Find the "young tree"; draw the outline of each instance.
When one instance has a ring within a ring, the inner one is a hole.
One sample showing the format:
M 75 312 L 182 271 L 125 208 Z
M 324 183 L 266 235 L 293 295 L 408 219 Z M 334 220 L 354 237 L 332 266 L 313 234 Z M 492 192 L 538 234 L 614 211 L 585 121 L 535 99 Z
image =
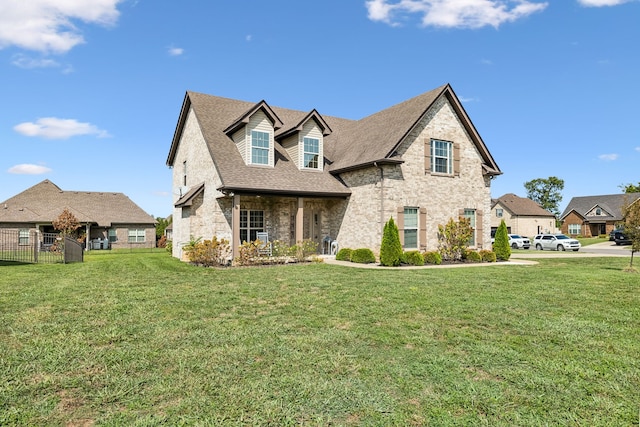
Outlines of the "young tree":
M 160 238 L 164 236 L 165 229 L 171 224 L 170 219 L 168 218 L 157 217 L 156 220 L 156 238 Z
M 629 268 L 632 271 L 636 271 L 633 266 L 633 261 L 634 253 L 640 251 L 640 199 L 637 199 L 632 202 L 625 201 L 622 211 L 623 213 L 624 235 L 632 241 L 630 265 Z
M 509 245 L 508 231 L 504 220 L 501 220 L 500 225 L 496 231 L 495 236 L 493 247 L 497 259 L 505 261 L 509 260 L 511 253 L 511 249 Z
M 554 214 L 558 218 L 560 214 L 559 209 L 559 204 L 562 199 L 561 191 L 564 189 L 564 180 L 552 176 L 546 179 L 542 178 L 538 178 L 524 183 L 528 198 L 538 203 L 543 208 Z
M 383 266 L 399 266 L 400 264 L 403 251 L 399 236 L 399 231 L 392 217 L 385 225 L 383 231 L 383 236 L 380 251 L 380 261 Z
M 53 228 L 61 232 L 63 236 L 68 237 L 72 236 L 76 230 L 81 226 L 78 220 L 75 216 L 68 208 L 64 208 L 63 212 L 52 222 Z
M 443 259 L 448 260 L 462 260 L 464 252 L 469 245 L 469 243 L 473 234 L 473 229 L 469 218 L 460 217 L 458 223 L 451 218 L 446 225 L 438 225 L 439 233 L 439 251 Z

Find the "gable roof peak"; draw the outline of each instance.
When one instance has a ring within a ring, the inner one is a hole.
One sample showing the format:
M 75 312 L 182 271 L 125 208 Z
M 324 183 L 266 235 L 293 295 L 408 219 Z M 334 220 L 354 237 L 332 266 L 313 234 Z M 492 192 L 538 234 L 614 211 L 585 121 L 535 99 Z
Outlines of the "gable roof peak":
M 262 100 L 244 113 L 226 128 L 222 131 L 227 134 L 233 133 L 241 127 L 249 123 L 251 117 L 259 111 L 263 111 L 263 112 L 271 122 L 275 130 L 279 129 L 283 126 L 283 122 L 281 120 L 271 107 L 269 106 L 265 100 Z

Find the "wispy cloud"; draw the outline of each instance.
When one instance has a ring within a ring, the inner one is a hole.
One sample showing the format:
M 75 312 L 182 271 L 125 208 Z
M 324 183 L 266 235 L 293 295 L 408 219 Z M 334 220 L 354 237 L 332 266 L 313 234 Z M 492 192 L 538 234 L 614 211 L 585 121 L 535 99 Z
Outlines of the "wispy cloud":
M 640 152 L 640 146 L 636 147 L 635 146 L 635 151 L 636 151 Z
M 47 167 L 42 165 L 28 164 L 20 164 L 13 166 L 6 171 L 11 174 L 32 175 L 39 175 L 51 172 L 52 170 Z
M 182 48 L 171 46 L 168 49 L 168 51 L 169 55 L 174 56 L 179 56 L 183 54 L 184 53 L 184 49 Z
M 35 137 L 41 137 L 47 139 L 67 139 L 74 136 L 85 135 L 95 135 L 102 138 L 110 136 L 107 131 L 100 129 L 89 123 L 81 123 L 74 119 L 63 119 L 51 117 L 37 119 L 36 122 L 24 122 L 13 127 L 15 131 L 26 136 Z
M 250 34 L 246 36 L 245 39 L 247 42 L 251 42 L 252 40 L 252 35 Z
M 409 15 L 419 15 L 423 26 L 455 28 L 479 28 L 487 26 L 497 27 L 506 22 L 512 22 L 543 10 L 548 6 L 547 2 L 534 2 L 526 0 L 467 0 L 461 1 L 439 0 L 367 0 L 366 4 L 369 19 L 373 21 L 380 21 L 395 26 Z
M 84 37 L 73 21 L 81 21 L 85 23 L 106 26 L 114 25 L 119 16 L 117 5 L 124 0 L 101 0 L 97 1 L 75 0 L 32 0 L 26 1 L 3 1 L 1 6 L 0 21 L 0 49 L 10 46 L 16 46 L 24 49 L 44 52 L 65 53 L 77 45 L 84 43 Z
M 631 0 L 578 0 L 578 3 L 583 6 L 590 7 L 594 7 L 613 6 L 620 5 L 628 2 Z
M 598 156 L 599 159 L 605 161 L 614 161 L 618 159 L 620 155 L 616 154 L 612 153 L 613 154 L 602 154 Z

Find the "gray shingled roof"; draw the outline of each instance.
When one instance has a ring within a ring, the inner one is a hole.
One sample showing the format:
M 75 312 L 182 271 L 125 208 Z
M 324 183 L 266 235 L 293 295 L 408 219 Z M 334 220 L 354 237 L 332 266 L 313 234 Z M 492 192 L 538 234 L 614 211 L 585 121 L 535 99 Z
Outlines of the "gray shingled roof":
M 191 92 L 187 92 L 167 160 L 167 165 L 172 166 L 181 134 L 189 109 L 193 109 L 222 182 L 221 190 L 266 192 L 288 194 L 307 194 L 345 197 L 351 192 L 334 176 L 342 171 L 371 165 L 375 162 L 382 163 L 401 163 L 402 159 L 395 156 L 395 150 L 405 137 L 424 116 L 439 97 L 446 96 L 460 117 L 463 125 L 476 145 L 484 161 L 483 170 L 490 175 L 502 174 L 449 85 L 444 85 L 438 88 L 359 120 L 351 120 L 322 115 L 322 119 L 330 129 L 324 140 L 324 154 L 326 162 L 322 172 L 299 170 L 280 144 L 275 144 L 276 154 L 274 168 L 246 166 L 233 141 L 224 131 L 244 117 L 259 104 Z M 282 127 L 276 131 L 276 139 L 298 125 L 311 113 L 275 107 L 268 107 L 282 123 Z
M 68 208 L 81 223 L 96 223 L 100 226 L 108 227 L 112 224 L 138 224 L 151 225 L 155 224 L 155 219 L 144 211 L 123 193 L 105 192 L 64 191 L 47 179 L 0 203 L 0 223 L 50 223 L 60 215 L 64 209 Z
M 610 214 L 610 216 L 599 216 L 598 220 L 604 220 L 621 221 L 623 216 L 622 209 L 625 203 L 632 203 L 640 198 L 640 193 L 622 193 L 618 194 L 573 197 L 561 215 L 561 220 L 571 212 L 574 211 L 583 217 L 590 211 L 597 206 Z
M 520 197 L 512 193 L 508 193 L 496 199 L 492 200 L 492 207 L 499 203 L 505 208 L 509 210 L 513 215 L 522 216 L 539 216 L 554 217 L 554 214 L 546 210 L 533 200 Z

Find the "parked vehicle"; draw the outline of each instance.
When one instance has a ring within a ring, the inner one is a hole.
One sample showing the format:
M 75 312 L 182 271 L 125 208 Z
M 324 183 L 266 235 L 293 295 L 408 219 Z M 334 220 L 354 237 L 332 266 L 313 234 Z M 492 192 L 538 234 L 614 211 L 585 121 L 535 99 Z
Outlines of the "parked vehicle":
M 614 239 L 615 243 L 619 246 L 619 245 L 632 244 L 631 239 L 628 238 L 622 231 L 618 230 L 614 232 Z
M 530 242 L 529 238 L 525 237 L 515 234 L 508 234 L 509 240 L 509 245 L 510 245 L 512 249 L 529 249 L 530 247 Z
M 570 250 L 577 251 L 580 249 L 581 245 L 579 241 L 571 238 L 563 234 L 540 234 L 535 236 L 534 241 L 534 247 L 538 250 L 556 250 L 561 251 Z

